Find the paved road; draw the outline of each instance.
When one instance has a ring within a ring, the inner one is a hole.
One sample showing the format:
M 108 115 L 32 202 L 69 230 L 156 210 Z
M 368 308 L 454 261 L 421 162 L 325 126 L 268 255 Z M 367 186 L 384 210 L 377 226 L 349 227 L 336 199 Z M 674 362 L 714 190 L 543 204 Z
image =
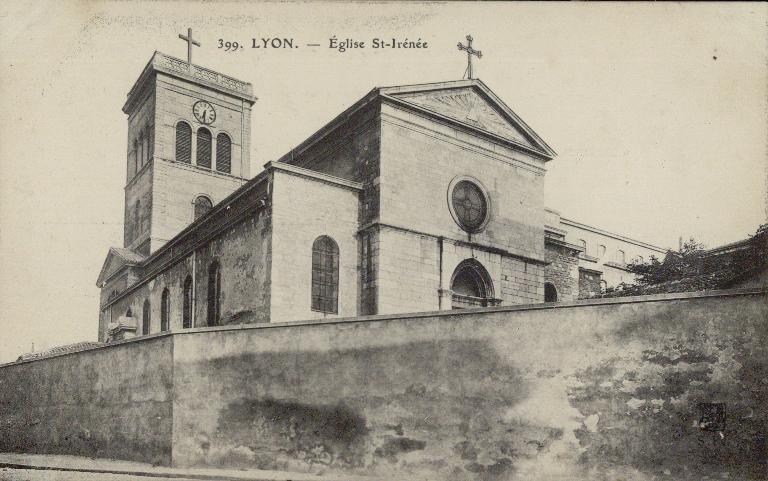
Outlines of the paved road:
M 196 481 L 189 478 L 167 477 L 155 477 L 139 476 L 120 474 L 90 473 L 82 472 L 42 470 L 14 469 L 8 468 L 0 468 L 0 481 Z

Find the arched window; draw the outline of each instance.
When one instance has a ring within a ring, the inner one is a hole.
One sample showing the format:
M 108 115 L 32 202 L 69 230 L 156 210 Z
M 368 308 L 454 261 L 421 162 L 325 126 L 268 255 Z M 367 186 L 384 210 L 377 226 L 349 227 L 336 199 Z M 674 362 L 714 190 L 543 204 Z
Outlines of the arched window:
M 147 143 L 148 141 L 147 150 L 147 159 L 150 160 L 153 158 L 154 150 L 154 126 L 149 126 L 147 129 Z
M 162 293 L 161 302 L 161 332 L 169 331 L 169 319 L 170 315 L 169 296 L 169 292 L 168 288 L 165 288 Z
M 583 253 L 586 254 L 587 254 L 587 244 L 586 240 L 580 238 L 578 243 L 583 249 Z
M 148 163 L 149 157 L 149 145 L 148 130 L 145 129 L 142 133 L 141 136 L 142 149 L 143 161 L 142 163 L 144 164 Z
M 142 229 L 140 215 L 140 200 L 137 200 L 135 204 L 134 211 L 134 231 L 135 229 L 134 237 L 136 237 L 140 234 Z
M 204 215 L 211 210 L 212 206 L 212 201 L 208 197 L 201 195 L 196 198 L 194 202 L 194 219 L 196 220 Z
M 197 132 L 197 147 L 196 162 L 199 167 L 209 168 L 211 167 L 212 145 L 212 137 L 210 132 L 208 129 L 201 127 Z
M 551 283 L 548 282 L 544 284 L 544 298 L 545 302 L 557 302 L 558 298 L 556 287 Z
M 176 127 L 176 137 L 175 158 L 177 162 L 191 163 L 191 153 L 192 131 L 190 125 L 185 122 L 179 122 Z
M 622 250 L 618 250 L 616 256 L 616 262 L 620 263 L 621 264 L 625 264 L 626 260 L 626 256 L 624 251 Z
M 484 307 L 495 304 L 493 286 L 491 279 L 487 271 L 479 262 L 474 259 L 468 259 L 460 263 L 454 271 L 451 282 L 452 300 L 452 309 L 461 309 L 471 307 Z
M 138 141 L 138 150 L 137 154 L 138 156 L 140 169 L 144 164 L 144 139 L 143 132 L 139 134 Z
M 214 261 L 209 267 L 208 272 L 207 299 L 207 316 L 208 326 L 214 326 L 219 324 L 220 318 L 220 307 L 221 281 L 220 266 L 218 261 Z
M 183 310 L 182 314 L 183 328 L 188 328 L 192 327 L 192 301 L 193 297 L 192 286 L 192 277 L 188 275 L 184 282 L 183 291 Z
M 133 144 L 133 151 L 132 155 L 133 159 L 133 163 L 132 167 L 134 176 L 140 169 L 140 160 L 138 156 L 138 139 L 134 139 Z
M 132 317 L 132 312 L 131 308 L 128 308 L 126 312 L 125 317 Z
M 604 256 L 606 252 L 606 246 L 604 245 L 599 245 L 598 250 L 599 256 L 600 258 L 604 257 Z
M 149 299 L 145 300 L 143 305 L 142 320 L 142 334 L 145 335 L 149 334 L 150 330 L 151 311 Z
M 217 134 L 216 145 L 216 170 L 220 172 L 229 173 L 231 172 L 231 141 L 229 136 L 224 133 Z
M 339 260 L 339 248 L 335 241 L 327 236 L 320 236 L 313 242 L 312 251 L 312 289 L 311 310 L 319 312 L 334 314 L 338 313 Z

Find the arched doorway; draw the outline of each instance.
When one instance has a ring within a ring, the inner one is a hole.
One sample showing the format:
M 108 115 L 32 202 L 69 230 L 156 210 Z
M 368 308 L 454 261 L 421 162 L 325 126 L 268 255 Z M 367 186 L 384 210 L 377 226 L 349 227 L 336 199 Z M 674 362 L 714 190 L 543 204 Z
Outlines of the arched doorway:
M 548 282 L 544 284 L 544 297 L 545 302 L 556 302 L 558 299 L 558 295 L 555 286 L 551 283 Z
M 452 309 L 460 309 L 474 307 L 484 307 L 496 305 L 498 301 L 494 298 L 493 285 L 490 276 L 484 267 L 477 261 L 473 259 L 468 259 L 460 263 L 455 270 L 451 280 L 452 304 Z

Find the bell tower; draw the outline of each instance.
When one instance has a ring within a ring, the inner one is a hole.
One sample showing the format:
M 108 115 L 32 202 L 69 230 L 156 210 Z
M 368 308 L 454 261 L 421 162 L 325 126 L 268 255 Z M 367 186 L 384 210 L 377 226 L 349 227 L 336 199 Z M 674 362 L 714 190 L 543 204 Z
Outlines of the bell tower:
M 128 117 L 128 133 L 124 217 L 124 247 L 144 255 L 152 253 L 250 178 L 250 132 L 251 108 L 255 101 L 251 84 L 156 51 L 128 94 L 122 110 Z

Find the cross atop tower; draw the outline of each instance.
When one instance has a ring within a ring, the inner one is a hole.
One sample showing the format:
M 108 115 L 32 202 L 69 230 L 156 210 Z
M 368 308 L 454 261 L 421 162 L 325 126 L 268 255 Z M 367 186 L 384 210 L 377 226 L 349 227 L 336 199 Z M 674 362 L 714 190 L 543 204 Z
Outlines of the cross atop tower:
M 179 34 L 179 38 L 186 41 L 188 45 L 188 63 L 191 64 L 192 54 L 192 46 L 201 46 L 201 44 L 197 41 L 192 38 L 192 32 L 191 28 L 188 28 L 188 32 L 187 36 L 182 35 L 184 34 Z
M 469 79 L 473 79 L 473 73 L 472 56 L 475 55 L 479 60 L 482 56 L 482 51 L 473 49 L 472 45 L 473 39 L 471 35 L 467 35 L 466 39 L 468 43 L 465 47 L 460 41 L 458 44 L 459 51 L 466 50 L 467 54 L 468 67 L 466 72 Z

